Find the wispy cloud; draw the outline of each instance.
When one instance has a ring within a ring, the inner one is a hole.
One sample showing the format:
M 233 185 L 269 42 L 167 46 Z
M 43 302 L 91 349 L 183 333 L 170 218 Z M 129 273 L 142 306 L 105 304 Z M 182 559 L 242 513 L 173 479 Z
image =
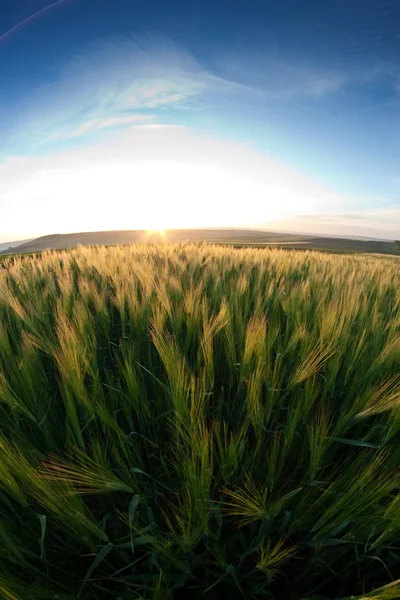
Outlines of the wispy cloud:
M 304 95 L 314 99 L 319 99 L 335 91 L 345 84 L 346 79 L 342 73 L 328 73 L 311 67 L 295 65 L 271 60 L 256 66 L 234 61 L 235 68 L 228 72 L 224 69 L 212 71 L 201 64 L 185 50 L 166 39 L 125 37 L 104 39 L 88 46 L 66 64 L 54 82 L 42 85 L 21 102 L 15 135 L 27 145 L 65 139 L 81 138 L 85 134 L 111 127 L 120 119 L 119 125 L 130 125 L 134 120 L 161 119 L 169 111 L 212 107 L 213 111 L 226 107 L 227 102 L 232 106 L 243 106 L 243 100 L 248 104 L 268 98 L 290 99 L 298 95 Z M 252 72 L 252 80 L 247 79 Z
M 20 138 L 34 140 L 57 137 L 61 139 L 61 132 L 75 132 L 72 137 L 80 136 L 87 132 L 113 125 L 100 125 L 110 119 L 126 118 L 133 112 L 138 119 L 141 111 L 153 110 L 153 115 L 172 108 L 181 108 L 214 86 L 216 81 L 187 53 L 167 40 L 120 38 L 101 41 L 89 46 L 71 60 L 62 70 L 56 81 L 40 86 L 21 102 L 20 117 L 16 125 L 16 132 Z M 148 118 L 146 113 L 142 118 Z
M 88 120 L 75 129 L 64 129 L 54 133 L 42 142 L 45 143 L 62 139 L 70 139 L 78 137 L 88 133 L 108 128 L 113 128 L 130 125 L 138 123 L 148 123 L 155 119 L 153 115 L 121 115 L 119 116 L 113 116 Z
M 381 199 L 381 206 L 373 210 L 369 210 L 354 212 L 340 210 L 336 213 L 328 212 L 334 207 L 326 207 L 326 212 L 317 209 L 316 213 L 294 215 L 274 222 L 271 227 L 282 231 L 295 232 L 302 232 L 312 234 L 322 234 L 348 236 L 360 236 L 376 238 L 393 239 L 399 239 L 400 213 L 400 208 L 384 206 L 388 201 Z
M 320 69 L 314 66 L 290 64 L 280 61 L 267 63 L 266 68 L 267 73 L 274 85 L 267 89 L 267 94 L 274 97 L 282 99 L 289 99 L 295 97 L 305 97 L 315 100 L 319 100 L 340 90 L 348 81 L 348 76 L 343 72 L 331 71 L 327 69 Z
M 313 62 L 299 60 L 292 56 L 290 60 L 270 54 L 258 54 L 244 53 L 235 57 L 222 55 L 216 58 L 216 66 L 225 77 L 256 88 L 267 98 L 282 101 L 288 101 L 292 99 L 301 98 L 317 101 L 337 92 L 351 81 L 351 76 L 346 69 L 330 68 L 326 66 L 319 66 L 317 57 Z
M 300 99 L 310 103 L 322 102 L 356 80 L 346 69 L 331 69 L 318 66 L 318 61 L 306 63 L 294 58 L 286 60 L 272 56 L 265 56 L 259 53 L 255 56 L 217 57 L 212 68 L 208 68 L 183 49 L 170 41 L 156 37 L 138 38 L 132 37 L 103 39 L 84 48 L 65 65 L 56 80 L 32 91 L 19 105 L 10 147 L 27 149 L 32 153 L 43 150 L 44 145 L 55 143 L 59 146 L 64 141 L 78 144 L 93 136 L 104 137 L 105 132 L 117 127 L 121 128 L 153 122 L 184 123 L 199 111 L 212 115 L 212 123 L 223 123 L 227 108 L 243 119 L 253 114 L 269 119 L 268 106 L 290 106 Z M 382 72 L 376 69 L 367 76 L 373 80 Z M 3 139 L 3 155 L 7 156 L 7 148 Z M 366 79 L 358 78 L 364 84 Z
M 244 52 L 240 55 L 235 57 L 222 55 L 216 58 L 216 66 L 224 77 L 257 87 L 268 98 L 283 101 L 289 101 L 293 99 L 304 99 L 317 102 L 328 98 L 348 86 L 356 87 L 384 83 L 394 90 L 400 91 L 400 71 L 397 62 L 374 62 L 369 60 L 360 65 L 355 65 L 351 61 L 333 66 L 323 62 L 316 56 L 311 59 L 299 59 L 292 55 L 286 59 L 281 55 L 263 54 L 259 52 L 255 55 Z

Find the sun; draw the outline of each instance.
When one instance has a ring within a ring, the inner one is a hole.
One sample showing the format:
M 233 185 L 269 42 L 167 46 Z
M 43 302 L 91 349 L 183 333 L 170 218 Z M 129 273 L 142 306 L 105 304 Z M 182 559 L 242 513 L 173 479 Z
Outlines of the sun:
M 147 233 L 148 236 L 153 235 L 155 234 L 161 236 L 163 239 L 166 235 L 166 230 L 164 229 L 149 229 L 148 228 Z

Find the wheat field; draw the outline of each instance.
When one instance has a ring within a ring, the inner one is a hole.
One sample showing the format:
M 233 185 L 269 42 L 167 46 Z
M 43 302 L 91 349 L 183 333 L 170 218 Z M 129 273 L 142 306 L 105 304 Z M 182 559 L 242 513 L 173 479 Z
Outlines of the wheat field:
M 83 248 L 2 259 L 0 268 L 0 596 L 13 600 L 245 599 L 310 600 L 357 598 L 394 599 L 400 596 L 400 259 L 387 257 L 331 255 L 325 253 L 259 249 L 235 249 L 194 243 Z

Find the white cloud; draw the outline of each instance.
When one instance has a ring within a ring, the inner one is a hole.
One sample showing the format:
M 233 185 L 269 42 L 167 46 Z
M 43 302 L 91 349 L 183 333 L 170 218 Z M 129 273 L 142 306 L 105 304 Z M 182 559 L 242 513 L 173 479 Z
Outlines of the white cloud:
M 300 61 L 293 58 L 289 60 L 270 55 L 254 55 L 243 53 L 232 60 L 231 56 L 221 56 L 217 58 L 217 66 L 225 77 L 256 87 L 267 99 L 289 101 L 295 98 L 304 98 L 317 101 L 338 91 L 349 82 L 352 78 L 346 70 L 318 67 L 318 57 L 313 63 Z
M 308 97 L 315 100 L 319 100 L 330 94 L 334 93 L 344 86 L 348 80 L 347 76 L 343 73 L 337 72 L 331 72 L 313 67 L 278 62 L 265 65 L 269 76 L 272 80 L 272 85 L 267 92 L 270 96 L 286 99 L 298 96 Z
M 181 107 L 216 84 L 215 79 L 188 54 L 170 42 L 158 39 L 136 40 L 132 37 L 101 41 L 87 47 L 82 53 L 71 60 L 61 71 L 56 81 L 39 87 L 21 102 L 15 133 L 22 140 L 30 140 L 35 142 L 55 136 L 60 139 L 63 131 L 84 131 L 88 124 L 111 117 L 124 116 L 128 112 L 146 110 L 162 110 L 168 107 Z
M 101 144 L 41 157 L 13 157 L 0 164 L 0 239 L 21 238 L 50 233 L 87 230 L 216 226 L 256 226 L 262 223 L 296 219 L 306 232 L 316 215 L 354 211 L 363 212 L 361 199 L 338 194 L 287 166 L 244 146 L 195 135 L 184 127 L 151 124 L 134 126 L 109 136 Z M 368 216 L 369 221 L 376 221 L 378 214 Z
M 123 124 L 129 124 L 130 115 L 133 111 L 138 118 L 160 117 L 168 109 L 196 109 L 210 106 L 215 110 L 226 107 L 226 103 L 242 105 L 243 98 L 249 103 L 253 100 L 280 99 L 288 100 L 296 96 L 305 96 L 314 99 L 319 99 L 337 90 L 346 83 L 346 77 L 341 73 L 331 73 L 308 66 L 269 59 L 249 63 L 238 59 L 221 69 L 225 76 L 209 71 L 182 48 L 163 38 L 142 38 L 126 37 L 105 39 L 89 45 L 67 63 L 60 72 L 56 80 L 33 90 L 20 104 L 14 130 L 14 138 L 25 146 L 34 146 L 45 142 L 80 137 L 89 132 L 112 126 L 106 123 L 108 119 L 126 119 Z

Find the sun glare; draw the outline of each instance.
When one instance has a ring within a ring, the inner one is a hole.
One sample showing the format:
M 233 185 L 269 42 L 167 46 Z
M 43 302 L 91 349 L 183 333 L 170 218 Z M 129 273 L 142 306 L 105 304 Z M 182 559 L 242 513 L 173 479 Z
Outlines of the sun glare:
M 49 233 L 66 233 L 74 231 L 96 231 L 124 229 L 145 230 L 148 235 L 158 239 L 165 238 L 168 230 L 175 229 L 210 227 L 250 226 L 255 223 L 279 218 L 281 209 L 293 205 L 290 197 L 280 197 L 281 202 L 272 202 L 270 189 L 248 178 L 242 178 L 215 165 L 167 161 L 150 161 L 136 164 L 104 165 L 91 165 L 85 168 L 70 168 L 41 170 L 29 181 L 23 182 L 13 192 L 13 202 L 29 197 L 30 203 L 21 214 L 21 220 L 27 231 L 34 228 L 43 235 Z M 52 208 L 56 196 L 60 210 L 57 214 Z M 38 203 L 44 208 L 39 214 L 34 210 Z M 273 190 L 275 198 L 279 191 Z
M 166 234 L 166 230 L 164 229 L 149 229 L 148 228 L 147 233 L 148 236 L 157 235 L 163 238 L 164 238 Z

